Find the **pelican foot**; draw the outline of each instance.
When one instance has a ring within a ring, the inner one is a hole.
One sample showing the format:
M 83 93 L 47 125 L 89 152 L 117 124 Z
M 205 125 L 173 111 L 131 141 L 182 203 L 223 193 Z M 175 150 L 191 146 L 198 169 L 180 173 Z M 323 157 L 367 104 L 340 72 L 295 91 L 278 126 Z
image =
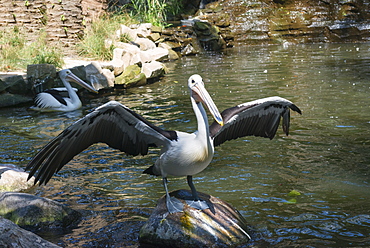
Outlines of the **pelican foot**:
M 184 205 L 181 201 L 174 197 L 166 197 L 166 201 L 167 209 L 170 214 L 174 213 L 181 212 L 183 211 Z
M 190 207 L 200 210 L 204 210 L 209 208 L 209 207 L 206 201 L 200 200 L 186 200 L 186 202 Z

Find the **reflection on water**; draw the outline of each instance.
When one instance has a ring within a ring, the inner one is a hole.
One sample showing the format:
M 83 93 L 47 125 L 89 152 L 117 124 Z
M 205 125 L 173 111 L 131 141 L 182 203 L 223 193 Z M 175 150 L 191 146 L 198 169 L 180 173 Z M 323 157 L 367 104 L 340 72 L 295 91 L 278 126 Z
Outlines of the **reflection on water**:
M 303 110 L 303 116 L 293 113 L 290 136 L 284 136 L 281 129 L 273 140 L 251 137 L 230 141 L 216 148 L 215 158 L 209 167 L 194 178 L 198 190 L 221 198 L 236 207 L 257 230 L 255 246 L 289 247 L 294 245 L 302 247 L 370 247 L 370 208 L 368 202 L 369 197 L 370 131 L 370 44 L 317 44 L 285 47 L 279 46 L 243 48 L 227 51 L 223 54 L 205 54 L 194 57 L 187 57 L 170 64 L 170 73 L 158 83 L 144 87 L 127 90 L 128 92 L 89 101 L 82 110 L 71 113 L 36 114 L 23 108 L 0 110 L 0 131 L 3 141 L 0 148 L 0 163 L 11 163 L 24 167 L 34 154 L 53 137 L 92 109 L 110 100 L 117 100 L 135 110 L 155 124 L 164 128 L 191 132 L 196 129 L 195 118 L 191 108 L 186 82 L 188 77 L 195 73 L 202 75 L 207 87 L 220 111 L 236 104 L 264 97 L 278 95 L 294 102 Z M 66 246 L 83 246 L 87 247 L 137 245 L 138 230 L 156 204 L 157 199 L 164 194 L 160 179 L 140 173 L 154 163 L 158 151 L 154 150 L 146 157 L 128 157 L 102 144 L 98 144 L 89 148 L 64 167 L 47 185 L 37 189 L 36 194 L 62 202 L 85 213 L 85 217 L 78 228 L 63 236 L 47 238 Z M 169 186 L 171 190 L 187 188 L 185 178 L 171 178 Z M 293 189 L 301 194 L 289 194 Z

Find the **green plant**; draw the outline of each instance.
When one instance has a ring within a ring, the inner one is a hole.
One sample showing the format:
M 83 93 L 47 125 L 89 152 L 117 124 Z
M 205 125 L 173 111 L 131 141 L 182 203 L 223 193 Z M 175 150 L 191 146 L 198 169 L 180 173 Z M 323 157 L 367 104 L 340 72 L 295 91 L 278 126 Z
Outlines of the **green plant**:
M 25 70 L 28 64 L 34 64 L 45 63 L 54 64 L 57 68 L 61 68 L 64 62 L 63 57 L 61 50 L 47 43 L 46 36 L 45 32 L 41 31 L 38 38 L 35 42 L 27 42 L 24 33 L 20 31 L 18 27 L 11 29 L 7 29 L 3 31 L 0 35 L 0 70 L 17 70 L 21 69 Z
M 80 55 L 87 56 L 91 58 L 103 60 L 108 60 L 112 59 L 112 57 L 114 46 L 113 44 L 107 45 L 106 39 L 113 40 L 117 29 L 119 29 L 121 24 L 135 23 L 136 21 L 132 19 L 129 15 L 120 9 L 112 13 L 94 21 L 89 25 L 87 25 L 84 36 L 76 46 L 78 51 Z
M 169 25 L 166 22 L 169 15 L 175 16 L 181 12 L 183 5 L 181 0 L 132 0 L 131 3 L 132 8 L 131 15 L 135 18 L 142 22 L 149 22 L 155 25 L 165 27 Z

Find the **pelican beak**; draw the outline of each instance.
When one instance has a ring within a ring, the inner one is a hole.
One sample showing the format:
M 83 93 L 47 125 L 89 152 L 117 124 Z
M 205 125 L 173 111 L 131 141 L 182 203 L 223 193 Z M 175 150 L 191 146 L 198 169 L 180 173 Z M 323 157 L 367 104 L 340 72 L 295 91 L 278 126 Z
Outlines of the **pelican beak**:
M 97 93 L 98 93 L 98 90 L 97 90 L 91 85 L 85 82 L 78 77 L 74 74 L 71 72 L 67 74 L 66 79 L 67 81 L 76 83 L 86 89 L 92 92 Z
M 205 88 L 203 82 L 201 83 L 197 83 L 192 89 L 194 92 L 195 93 L 194 98 L 195 100 L 203 103 L 209 110 L 216 122 L 222 126 L 224 125 L 222 117 L 219 111 L 208 92 Z

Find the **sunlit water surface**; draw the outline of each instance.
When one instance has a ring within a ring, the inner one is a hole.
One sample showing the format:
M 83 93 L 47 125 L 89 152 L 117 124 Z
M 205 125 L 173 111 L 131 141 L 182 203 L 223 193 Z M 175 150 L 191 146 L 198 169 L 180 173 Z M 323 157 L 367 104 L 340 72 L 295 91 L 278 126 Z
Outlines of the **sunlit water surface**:
M 311 45 L 234 48 L 222 54 L 207 54 L 183 58 L 179 61 L 167 64 L 171 72 L 158 83 L 85 102 L 83 109 L 70 113 L 57 113 L 41 114 L 28 111 L 25 107 L 0 109 L 0 131 L 1 135 L 0 162 L 15 164 L 23 168 L 37 151 L 65 128 L 86 114 L 92 109 L 110 100 L 116 100 L 128 106 L 162 128 L 193 132 L 197 126 L 191 106 L 186 85 L 189 76 L 196 73 L 203 76 L 206 86 L 220 110 L 254 99 L 278 95 L 292 101 L 302 109 L 304 115 L 292 114 L 290 136 L 285 136 L 280 128 L 274 140 L 251 137 L 230 141 L 216 148 L 214 160 L 206 170 L 195 176 L 195 183 L 198 190 L 218 197 L 230 203 L 239 210 L 255 230 L 253 245 L 257 247 L 370 247 L 370 194 L 369 175 L 370 153 L 370 44 L 315 44 Z M 48 239 L 65 247 L 108 247 L 137 246 L 138 231 L 164 192 L 160 178 L 142 174 L 143 170 L 154 163 L 159 150 L 153 150 L 145 157 L 129 157 L 101 143 L 90 147 L 65 166 L 46 186 L 39 187 L 31 192 L 66 204 L 70 207 L 82 211 L 84 217 L 78 227 L 65 234 L 42 234 Z M 186 180 L 182 178 L 172 178 L 169 183 L 170 191 L 187 187 Z

